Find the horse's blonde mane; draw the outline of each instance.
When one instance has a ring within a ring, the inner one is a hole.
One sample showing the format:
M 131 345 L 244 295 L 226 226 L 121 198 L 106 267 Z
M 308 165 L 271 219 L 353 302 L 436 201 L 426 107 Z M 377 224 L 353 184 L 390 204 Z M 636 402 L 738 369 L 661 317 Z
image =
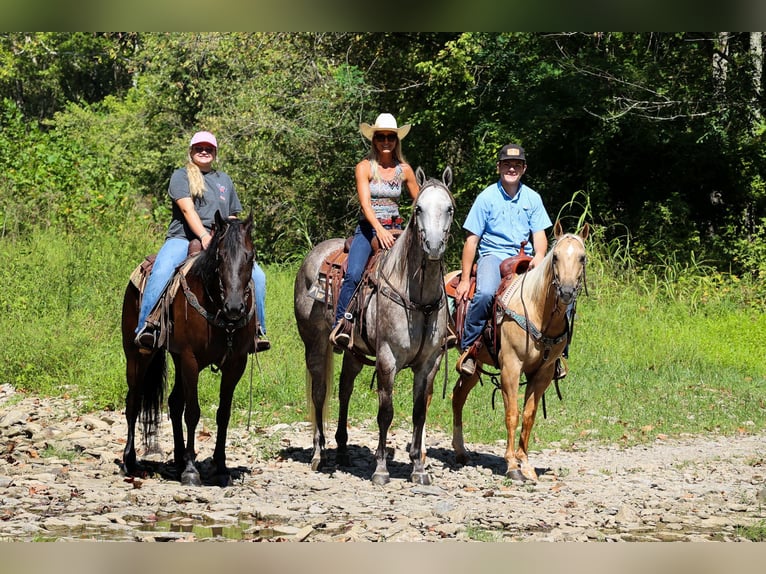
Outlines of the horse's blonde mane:
M 580 236 L 572 233 L 568 233 L 559 237 L 554 243 L 544 258 L 541 265 L 532 269 L 525 274 L 520 292 L 527 298 L 533 300 L 537 300 L 545 297 L 546 291 L 550 285 L 553 279 L 553 268 L 552 264 L 553 254 L 557 247 L 566 239 L 574 239 L 580 244 L 584 246 L 584 242 Z

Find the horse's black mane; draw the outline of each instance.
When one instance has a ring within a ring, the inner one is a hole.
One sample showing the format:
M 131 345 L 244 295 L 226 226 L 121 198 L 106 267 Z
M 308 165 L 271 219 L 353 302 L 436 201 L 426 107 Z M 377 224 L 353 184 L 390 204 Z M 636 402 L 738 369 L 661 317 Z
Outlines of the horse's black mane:
M 189 271 L 189 275 L 195 275 L 200 277 L 204 282 L 216 275 L 219 263 L 217 253 L 222 240 L 224 257 L 228 257 L 236 252 L 241 246 L 239 229 L 233 229 L 227 233 L 230 226 L 240 226 L 244 223 L 238 219 L 227 219 L 223 227 L 216 229 L 208 248 L 202 251 Z

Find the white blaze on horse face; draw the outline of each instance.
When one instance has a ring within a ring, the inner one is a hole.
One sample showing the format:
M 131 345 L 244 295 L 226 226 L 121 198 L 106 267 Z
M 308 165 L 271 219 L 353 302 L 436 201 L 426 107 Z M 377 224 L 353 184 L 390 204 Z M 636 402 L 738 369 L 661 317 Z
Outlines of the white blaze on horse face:
M 583 269 L 584 246 L 576 236 L 568 236 L 558 241 L 562 247 L 557 255 L 556 262 L 557 267 L 556 272 L 561 294 L 565 299 L 576 296 L 576 292 L 579 287 Z M 566 240 L 566 245 L 562 244 L 562 240 Z

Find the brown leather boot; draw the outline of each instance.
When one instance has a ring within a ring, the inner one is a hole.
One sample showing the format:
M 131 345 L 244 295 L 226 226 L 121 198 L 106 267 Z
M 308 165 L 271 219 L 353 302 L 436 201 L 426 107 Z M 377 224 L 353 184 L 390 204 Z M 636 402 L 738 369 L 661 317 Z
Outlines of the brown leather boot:
M 473 356 L 473 345 L 463 352 L 456 365 L 456 370 L 463 376 L 470 377 L 474 375 L 476 370 L 476 362 Z

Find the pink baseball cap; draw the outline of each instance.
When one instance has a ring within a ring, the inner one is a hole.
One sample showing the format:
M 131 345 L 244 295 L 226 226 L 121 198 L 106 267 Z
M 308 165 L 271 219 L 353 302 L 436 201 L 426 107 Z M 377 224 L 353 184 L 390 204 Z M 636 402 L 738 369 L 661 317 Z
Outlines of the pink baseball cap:
M 210 144 L 217 149 L 217 141 L 214 135 L 207 131 L 201 131 L 195 133 L 192 137 L 189 146 L 190 147 L 196 144 L 202 143 L 206 143 Z

